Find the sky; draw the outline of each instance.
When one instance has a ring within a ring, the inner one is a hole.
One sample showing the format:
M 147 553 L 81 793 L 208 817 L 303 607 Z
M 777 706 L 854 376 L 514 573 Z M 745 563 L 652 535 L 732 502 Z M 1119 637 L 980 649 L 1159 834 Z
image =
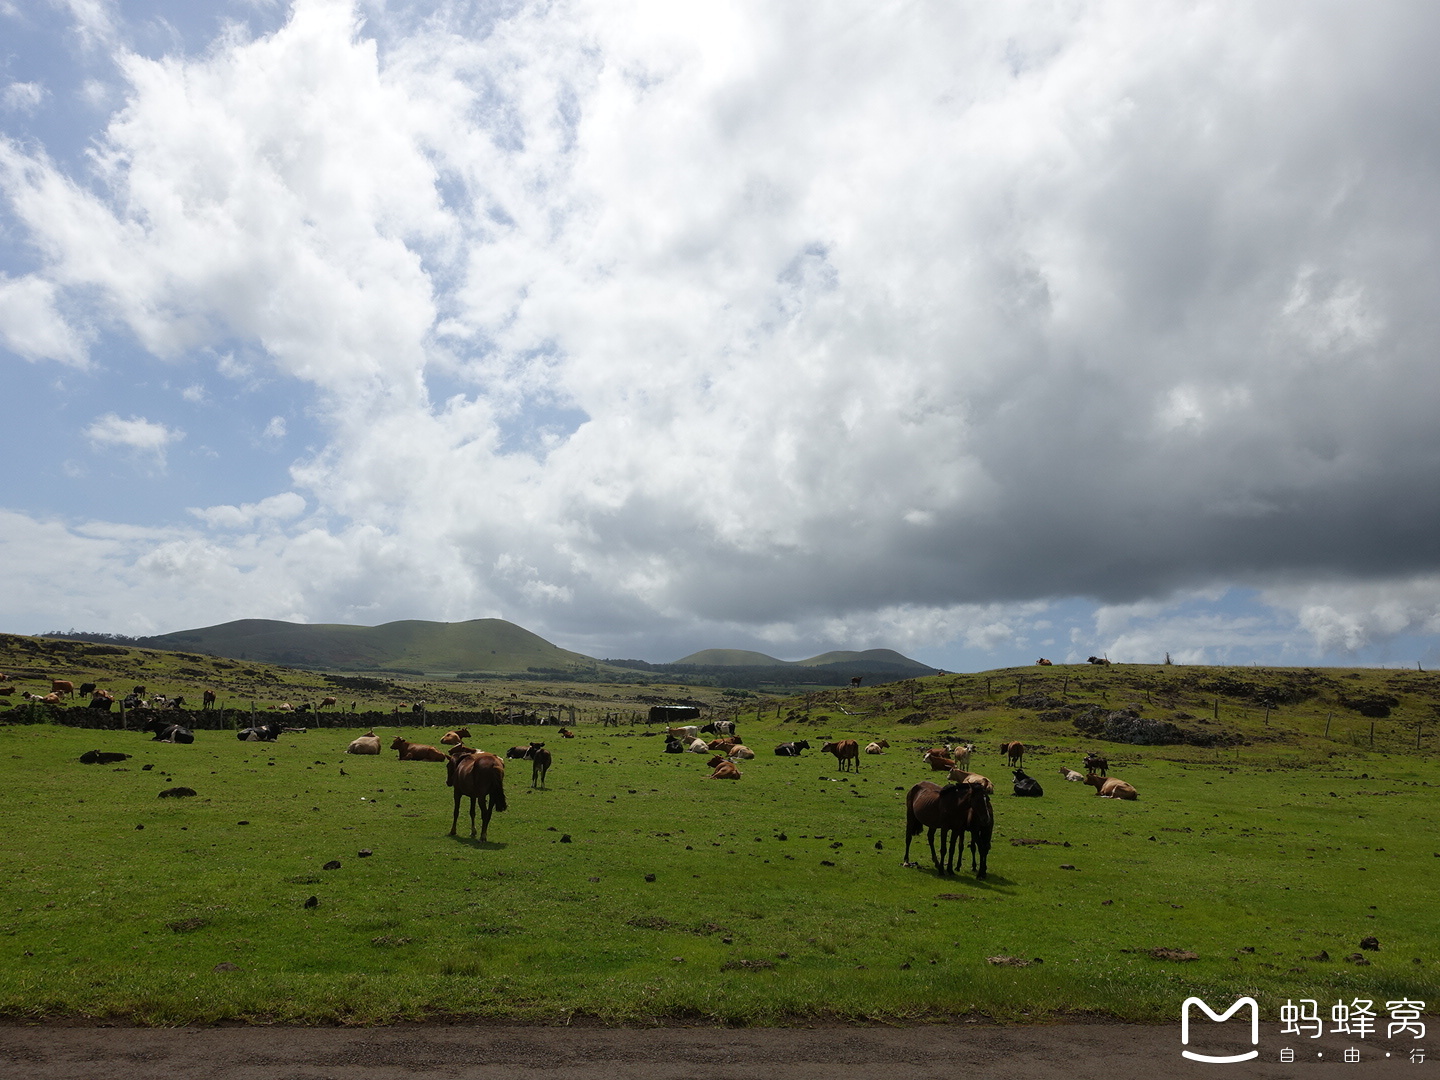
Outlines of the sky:
M 747 648 L 792 660 L 833 649 L 892 648 L 949 671 L 1104 655 L 1118 662 L 1440 665 L 1440 74 L 1440 8 L 1432 4 L 879 0 L 819 4 L 433 0 L 0 0 L 0 451 L 0 631 L 154 634 L 247 618 L 350 623 L 503 617 L 589 656 L 670 661 L 702 648 Z

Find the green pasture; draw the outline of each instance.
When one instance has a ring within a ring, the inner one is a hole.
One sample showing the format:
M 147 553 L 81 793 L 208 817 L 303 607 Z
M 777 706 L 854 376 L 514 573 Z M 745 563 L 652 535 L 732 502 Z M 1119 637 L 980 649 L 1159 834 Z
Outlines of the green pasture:
M 158 1025 L 226 1020 L 362 1023 L 451 1015 L 559 1022 L 581 1014 L 618 1022 L 671 1019 L 764 1024 L 806 1018 L 909 1020 L 949 1016 L 1040 1017 L 1086 1013 L 1137 1019 L 1171 1018 L 1184 996 L 1258 995 L 1267 1011 L 1286 998 L 1440 999 L 1435 901 L 1439 770 L 1431 760 L 1353 750 L 1329 758 L 1287 750 L 1111 747 L 1112 771 L 1140 789 L 1138 803 L 1107 801 L 1057 775 L 1091 744 L 1061 736 L 1025 761 L 1046 796 L 1017 800 L 988 738 L 972 766 L 998 781 L 989 879 L 936 876 L 921 836 L 911 853 L 921 866 L 903 869 L 903 790 L 932 775 L 917 754 L 934 736 L 831 722 L 831 735 L 890 738 L 892 749 L 844 775 L 817 749 L 796 760 L 773 757 L 772 745 L 800 731 L 769 720 L 740 729 L 758 754 L 737 784 L 710 780 L 701 756 L 661 754 L 661 738 L 585 725 L 573 741 L 545 732 L 555 756 L 547 790 L 531 791 L 529 763 L 511 762 L 506 778 L 510 809 L 493 820 L 488 845 L 448 835 L 452 802 L 442 765 L 343 754 L 350 732 L 315 729 L 268 746 L 201 731 L 192 746 L 151 743 L 144 735 L 43 725 L 0 727 L 0 792 L 6 825 L 0 856 L 0 1016 L 115 1016 Z M 498 752 L 536 736 L 536 728 L 478 728 L 469 743 Z M 80 764 L 90 748 L 133 754 L 117 766 Z M 1370 935 L 1381 942 L 1365 966 L 1346 961 Z M 1157 947 L 1194 952 L 1193 962 L 1152 959 Z M 191 786 L 196 798 L 157 799 L 161 789 Z M 1001 955 L 1032 962 L 1024 967 L 988 963 Z

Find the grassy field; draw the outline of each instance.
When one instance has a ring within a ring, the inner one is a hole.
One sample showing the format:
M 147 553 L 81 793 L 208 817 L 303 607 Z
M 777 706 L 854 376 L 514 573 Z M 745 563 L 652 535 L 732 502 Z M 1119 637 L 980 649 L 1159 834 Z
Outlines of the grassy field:
M 119 1016 L 151 1024 L 240 1020 L 361 1023 L 453 1015 L 560 1021 L 583 1014 L 620 1022 L 668 1018 L 764 1024 L 813 1017 L 895 1020 L 977 1015 L 1031 1019 L 1080 1013 L 1171 1020 L 1182 997 L 1257 994 L 1268 1014 L 1287 997 L 1436 998 L 1437 763 L 1426 748 L 1435 677 L 1416 672 L 1304 673 L 1155 667 L 1001 672 L 927 679 L 871 691 L 805 695 L 740 713 L 742 735 L 760 754 L 738 783 L 709 782 L 703 757 L 662 755 L 659 737 L 583 723 L 575 741 L 546 736 L 557 758 L 546 791 L 531 791 L 528 763 L 511 763 L 508 812 L 495 816 L 487 845 L 448 836 L 451 802 L 441 766 L 343 755 L 349 732 L 318 729 L 266 746 L 203 731 L 193 746 L 154 744 L 133 733 L 80 731 L 56 725 L 0 726 L 0 793 L 9 830 L 0 850 L 0 1014 L 12 1017 Z M 919 868 L 902 868 L 904 789 L 931 776 L 917 753 L 949 732 L 981 743 L 974 767 L 999 782 L 990 878 L 937 878 L 918 840 Z M 1244 740 L 1241 746 L 1130 746 L 1096 741 L 1031 696 L 1038 692 L 1173 719 L 1188 730 Z M 843 776 L 829 757 L 773 758 L 774 742 L 822 735 L 889 738 L 891 750 Z M 1136 804 L 1102 800 L 1056 773 L 1098 747 L 1142 795 Z M 995 744 L 1015 736 L 1034 746 L 1025 767 L 1046 786 L 1042 800 L 1013 799 Z M 1369 748 L 1371 720 L 1339 702 L 1387 694 L 1396 701 Z M 482 728 L 470 743 L 496 751 L 536 736 L 536 728 Z M 135 755 L 116 767 L 78 763 L 92 747 Z M 1370 935 L 1381 943 L 1363 965 L 1346 961 Z M 1190 962 L 1153 959 L 1154 948 L 1194 952 Z M 196 789 L 194 799 L 157 799 L 175 784 Z M 1001 955 L 1031 962 L 1024 967 L 988 963 Z

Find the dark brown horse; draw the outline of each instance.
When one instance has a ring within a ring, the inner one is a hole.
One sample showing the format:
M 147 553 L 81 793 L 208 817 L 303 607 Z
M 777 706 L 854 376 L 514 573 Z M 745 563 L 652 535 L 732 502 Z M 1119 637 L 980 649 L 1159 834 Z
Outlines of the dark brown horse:
M 469 796 L 470 802 L 471 838 L 476 836 L 475 820 L 477 800 L 480 804 L 481 816 L 480 841 L 486 842 L 489 822 L 494 811 L 506 811 L 507 805 L 503 789 L 504 761 L 496 755 L 481 751 L 473 751 L 463 747 L 455 747 L 447 761 L 447 784 L 454 788 L 454 811 L 450 836 L 456 835 L 461 798 Z
M 536 746 L 531 754 L 532 766 L 532 787 L 544 787 L 547 772 L 552 762 L 551 752 L 543 748 Z
M 933 862 L 939 874 L 953 874 L 957 860 L 963 868 L 963 846 L 966 832 L 970 835 L 972 867 L 978 879 L 984 879 L 987 872 L 987 862 L 993 831 L 993 812 L 988 795 L 980 786 L 972 784 L 949 784 L 942 788 L 932 782 L 924 781 L 911 788 L 906 797 L 906 837 L 905 864 L 909 863 L 910 844 L 913 838 L 926 828 Z M 936 830 L 941 832 L 941 854 L 936 856 L 934 840 Z

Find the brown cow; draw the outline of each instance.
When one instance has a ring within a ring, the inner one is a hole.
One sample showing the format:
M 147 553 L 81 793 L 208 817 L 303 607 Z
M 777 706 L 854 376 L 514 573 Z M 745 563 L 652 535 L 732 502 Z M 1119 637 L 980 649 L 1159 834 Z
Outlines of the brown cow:
M 860 756 L 860 747 L 858 741 L 853 739 L 845 739 L 827 743 L 822 746 L 822 752 L 830 752 L 834 754 L 840 771 L 846 771 L 846 761 L 851 762 L 851 770 L 858 772 Z
M 575 734 L 566 728 L 559 728 L 559 735 L 563 738 L 575 738 Z
M 1137 790 L 1127 782 L 1114 778 L 1104 778 L 1093 774 L 1084 778 L 1084 782 L 1096 788 L 1097 796 L 1102 797 L 1130 800 L 1136 800 L 1139 796 Z
M 741 774 L 737 767 L 732 763 L 728 761 L 722 761 L 715 769 L 710 778 L 714 779 L 740 780 Z
M 956 767 L 956 762 L 949 756 L 944 748 L 933 748 L 924 752 L 923 759 L 934 771 L 948 771 Z
M 1018 767 L 1021 763 L 1026 749 L 1023 743 L 1017 741 L 1002 743 L 999 748 L 999 752 L 1007 755 L 1007 763 L 1011 768 Z
M 68 696 L 73 698 L 75 694 L 75 688 L 73 682 L 66 680 L 52 680 L 52 686 L 51 693 L 54 694 Z
M 1051 661 L 1045 658 L 1041 658 L 1036 661 L 1037 666 L 1053 666 Z
M 0 688 L 0 696 L 9 696 L 15 693 L 15 686 L 5 686 Z
M 398 761 L 416 761 L 443 762 L 447 760 L 446 755 L 433 746 L 412 743 L 397 735 L 392 742 L 390 748 L 398 751 Z M 458 797 L 457 799 L 457 815 L 458 813 Z
M 333 696 L 328 696 L 323 698 L 317 706 L 317 710 L 328 707 L 332 707 L 337 705 L 337 698 Z
M 480 805 L 482 819 L 479 838 L 482 843 L 487 840 L 488 827 L 493 811 L 506 811 L 507 805 L 503 789 L 504 761 L 496 755 L 481 751 L 470 751 L 458 746 L 447 760 L 447 785 L 454 789 L 454 810 L 450 835 L 456 835 L 461 798 L 470 797 L 471 838 L 476 836 L 475 819 L 477 800 Z
M 868 754 L 875 755 L 882 754 L 884 749 L 890 747 L 887 740 L 882 739 L 871 742 L 864 748 L 864 752 Z

